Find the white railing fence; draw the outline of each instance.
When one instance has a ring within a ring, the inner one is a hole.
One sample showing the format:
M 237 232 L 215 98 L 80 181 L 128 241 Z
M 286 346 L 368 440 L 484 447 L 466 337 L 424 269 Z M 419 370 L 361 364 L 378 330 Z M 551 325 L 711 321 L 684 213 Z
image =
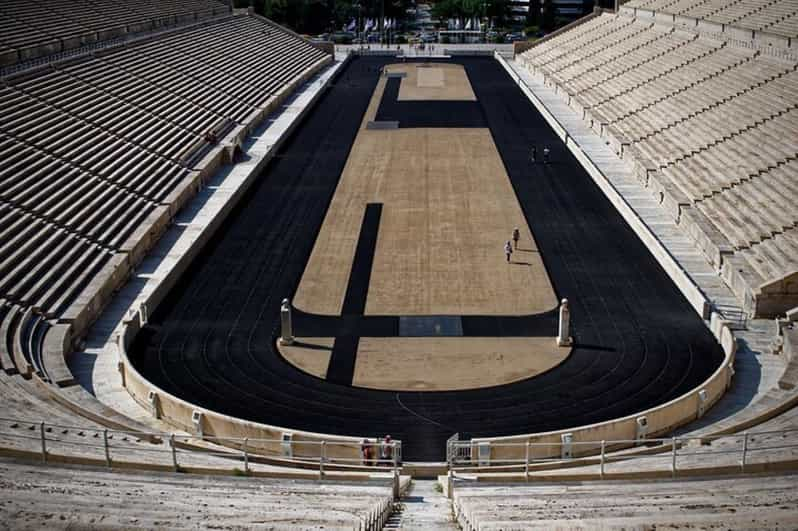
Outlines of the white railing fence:
M 734 330 L 743 330 L 747 328 L 748 322 L 748 316 L 744 309 L 738 306 L 732 305 L 716 304 L 715 307 L 718 312 L 729 324 Z
M 134 432 L 76 426 L 45 422 L 5 418 L 0 418 L 0 448 L 37 452 L 45 464 L 55 456 L 102 460 L 109 469 L 119 463 L 124 463 L 126 467 L 141 465 L 167 466 L 177 471 L 185 471 L 190 467 L 219 469 L 236 474 L 249 475 L 253 470 L 253 465 L 260 462 L 290 466 L 317 471 L 319 479 L 323 479 L 331 467 L 348 470 L 392 473 L 394 478 L 398 478 L 401 461 L 401 441 L 386 442 L 374 440 L 355 442 L 336 440 L 305 441 L 299 440 L 275 440 L 265 439 L 204 437 L 160 432 Z
M 237 475 L 248 475 L 259 471 L 253 467 L 263 455 L 251 450 L 268 447 L 281 448 L 285 441 L 276 440 L 203 437 L 201 447 L 197 437 L 159 432 L 146 433 L 82 427 L 37 421 L 0 418 L 0 455 L 5 450 L 12 455 L 39 453 L 42 463 L 57 462 L 104 465 L 109 468 L 135 469 L 170 468 L 177 472 L 193 472 L 206 473 L 210 469 Z M 393 511 L 400 492 L 401 441 L 356 444 L 338 441 L 291 441 L 291 451 L 317 453 L 318 457 L 293 456 L 290 460 L 296 466 L 306 465 L 317 471 L 319 480 L 325 480 L 326 468 L 332 465 L 351 465 L 356 470 L 371 472 L 370 477 L 383 481 L 390 478 L 391 493 L 358 516 L 359 520 L 358 529 L 368 531 L 383 529 Z M 327 455 L 327 449 L 356 446 L 362 457 L 358 459 Z M 358 480 L 356 476 L 339 476 L 335 480 L 351 479 Z M 269 471 L 258 475 L 268 477 Z M 274 477 L 284 477 L 283 473 Z
M 447 449 L 449 475 L 472 472 L 492 472 L 523 473 L 526 478 L 535 470 L 581 466 L 589 467 L 586 472 L 596 474 L 603 480 L 609 466 L 616 472 L 641 471 L 663 472 L 668 470 L 673 478 L 678 476 L 679 472 L 710 467 L 738 467 L 739 473 L 745 473 L 748 467 L 755 464 L 789 462 L 798 460 L 798 427 L 775 431 L 762 431 L 718 436 L 661 438 L 637 440 L 570 441 L 544 443 L 520 443 L 449 441 Z M 558 454 L 560 457 L 537 457 L 535 456 Z

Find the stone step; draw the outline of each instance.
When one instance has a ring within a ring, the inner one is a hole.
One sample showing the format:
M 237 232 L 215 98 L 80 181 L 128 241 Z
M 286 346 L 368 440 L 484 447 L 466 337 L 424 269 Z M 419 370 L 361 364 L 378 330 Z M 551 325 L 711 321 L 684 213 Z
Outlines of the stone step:
M 454 521 L 450 502 L 440 490 L 438 483 L 433 480 L 414 480 L 406 494 L 401 498 L 401 509 L 400 526 L 392 529 L 402 529 L 423 531 L 434 530 L 446 531 L 451 530 L 457 530 L 458 526 Z M 392 528 L 386 526 L 386 530 Z

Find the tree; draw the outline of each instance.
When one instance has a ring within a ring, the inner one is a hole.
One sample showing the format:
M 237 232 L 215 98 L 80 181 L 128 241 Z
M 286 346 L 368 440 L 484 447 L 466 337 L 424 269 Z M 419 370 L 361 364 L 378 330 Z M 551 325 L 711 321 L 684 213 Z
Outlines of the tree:
M 502 27 L 507 25 L 511 18 L 511 2 L 508 0 L 492 0 L 487 3 L 487 15 L 493 22 L 495 26 Z
M 539 27 L 541 20 L 541 5 L 540 0 L 529 0 L 529 8 L 526 19 L 526 27 Z
M 546 31 L 550 31 L 555 28 L 556 20 L 555 6 L 552 0 L 542 0 L 543 8 L 542 12 L 541 27 Z

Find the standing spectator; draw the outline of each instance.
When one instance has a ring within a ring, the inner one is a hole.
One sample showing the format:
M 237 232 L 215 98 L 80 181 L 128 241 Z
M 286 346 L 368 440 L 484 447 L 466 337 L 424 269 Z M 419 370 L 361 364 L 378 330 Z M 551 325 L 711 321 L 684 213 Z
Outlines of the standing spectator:
M 509 263 L 513 252 L 513 249 L 510 241 L 508 240 L 505 245 L 504 248 L 507 263 Z
M 543 151 L 543 160 L 544 164 L 548 164 L 549 162 L 549 155 L 550 151 L 548 147 L 545 147 Z
M 371 443 L 368 439 L 363 439 L 361 445 L 362 461 L 364 466 L 372 466 L 372 457 L 373 455 Z
M 384 464 L 386 466 L 391 466 L 393 459 L 393 451 L 392 440 L 390 435 L 386 435 L 380 449 L 380 464 Z
M 514 249 L 517 250 L 518 248 L 518 243 L 520 239 L 520 233 L 519 228 L 515 227 L 512 232 L 512 239 L 514 243 Z

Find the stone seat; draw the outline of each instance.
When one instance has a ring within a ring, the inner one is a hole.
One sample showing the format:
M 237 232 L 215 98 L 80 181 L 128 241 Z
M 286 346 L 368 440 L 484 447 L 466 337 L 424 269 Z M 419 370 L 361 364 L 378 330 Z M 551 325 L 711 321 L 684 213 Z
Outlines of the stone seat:
M 167 523 L 202 521 L 204 528 L 227 527 L 241 528 L 256 527 L 261 522 L 287 530 L 312 529 L 343 530 L 380 528 L 379 520 L 391 507 L 391 488 L 386 481 L 337 481 L 323 482 L 303 480 L 254 478 L 216 477 L 170 473 L 120 472 L 87 467 L 48 468 L 48 479 L 38 476 L 35 466 L 7 461 L 0 463 L 0 469 L 7 482 L 8 521 L 13 527 L 19 518 L 12 515 L 25 505 L 31 490 L 39 492 L 46 488 L 51 491 L 43 502 L 30 510 L 26 521 L 33 525 L 42 525 L 55 514 L 74 527 L 87 527 L 96 522 L 122 527 L 157 528 Z M 126 502 L 118 507 L 104 502 L 109 497 L 115 499 L 124 498 Z M 82 440 L 95 441 L 94 435 L 86 432 Z M 153 503 L 152 493 L 158 493 L 159 503 Z M 53 432 L 60 436 L 61 429 Z
M 17 283 L 47 254 L 41 250 L 53 247 L 58 240 L 64 236 L 64 232 L 49 226 L 40 225 L 31 232 L 34 236 L 27 247 L 10 256 L 8 260 L 3 262 L 3 276 L 0 282 L 0 290 L 8 296 L 15 297 L 21 296 L 21 287 Z
M 87 252 L 81 253 L 81 259 L 73 264 L 65 273 L 59 284 L 52 284 L 60 287 L 52 289 L 43 296 L 41 306 L 46 309 L 47 315 L 52 317 L 62 315 L 72 303 L 73 300 L 89 286 L 93 278 L 111 259 L 113 255 L 109 252 L 96 246 L 90 246 Z
M 9 331 L 13 317 L 13 311 L 15 311 L 15 306 L 4 299 L 0 299 L 0 366 L 2 366 L 2 371 L 6 374 L 12 375 L 18 373 L 12 357 L 7 347 L 8 343 Z
M 786 516 L 787 511 L 775 512 L 767 508 L 775 504 L 789 508 L 795 507 L 791 493 L 795 480 L 789 475 L 764 477 L 759 476 L 728 478 L 685 479 L 652 481 L 632 480 L 561 485 L 524 485 L 456 484 L 454 492 L 455 517 L 465 529 L 495 530 L 515 528 L 532 529 L 549 529 L 570 527 L 577 523 L 586 527 L 640 528 L 652 525 L 660 527 L 702 528 L 720 520 L 729 528 L 792 526 L 795 521 L 794 515 Z
M 54 231 L 52 238 L 42 245 L 34 260 L 28 260 L 27 267 L 22 270 L 22 274 L 19 278 L 15 279 L 11 288 L 7 290 L 8 295 L 27 306 L 34 306 L 39 295 L 48 287 L 51 275 L 59 266 L 63 259 L 74 251 L 70 246 L 75 242 L 63 231 Z

